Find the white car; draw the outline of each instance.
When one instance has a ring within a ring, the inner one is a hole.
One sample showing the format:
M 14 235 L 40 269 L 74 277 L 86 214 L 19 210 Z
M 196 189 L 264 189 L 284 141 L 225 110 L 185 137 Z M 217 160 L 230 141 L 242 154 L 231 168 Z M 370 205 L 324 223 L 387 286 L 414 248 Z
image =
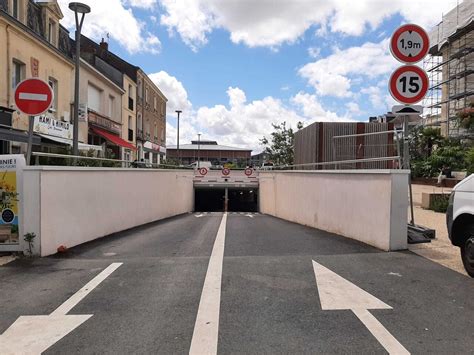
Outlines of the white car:
M 472 174 L 463 180 L 454 187 L 449 200 L 449 205 L 447 211 L 447 225 L 449 237 L 453 245 L 460 247 L 462 261 L 467 273 L 474 278 L 474 174 Z

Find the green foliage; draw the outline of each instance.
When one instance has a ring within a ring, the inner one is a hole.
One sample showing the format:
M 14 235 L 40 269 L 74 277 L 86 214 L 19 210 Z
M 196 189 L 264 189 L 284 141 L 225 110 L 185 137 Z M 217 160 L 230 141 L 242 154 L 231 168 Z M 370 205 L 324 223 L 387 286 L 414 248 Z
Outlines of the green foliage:
M 292 128 L 286 128 L 286 122 L 284 122 L 280 124 L 272 124 L 274 130 L 271 134 L 271 142 L 265 136 L 260 140 L 261 144 L 265 146 L 265 152 L 269 154 L 271 161 L 276 165 L 292 165 L 294 162 L 294 132 Z M 300 122 L 298 122 L 297 127 L 298 130 L 302 128 L 303 124 Z
M 472 147 L 466 152 L 465 161 L 466 161 L 467 175 L 474 174 L 474 147 Z
M 33 252 L 34 239 L 36 238 L 36 234 L 34 233 L 28 233 L 24 235 L 24 242 L 25 240 L 28 244 L 28 250 L 29 256 L 32 256 Z
M 430 209 L 436 212 L 445 213 L 446 213 L 449 203 L 449 195 L 433 195 L 432 198 Z
M 469 148 L 469 144 L 458 139 L 450 139 L 442 137 L 438 128 L 424 128 L 420 127 L 414 129 L 410 135 L 410 149 L 412 176 L 417 177 L 434 177 L 438 176 L 443 166 L 449 166 L 453 171 L 460 170 L 464 170 L 474 163 L 469 160 L 473 158 L 474 153 L 469 153 L 473 148 Z

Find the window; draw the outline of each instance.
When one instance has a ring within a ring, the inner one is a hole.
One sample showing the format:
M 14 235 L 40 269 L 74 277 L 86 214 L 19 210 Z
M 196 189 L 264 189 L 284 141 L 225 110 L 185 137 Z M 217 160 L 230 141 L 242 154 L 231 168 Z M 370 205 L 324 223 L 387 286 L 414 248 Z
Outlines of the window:
M 48 82 L 53 92 L 53 101 L 51 107 L 49 111 L 55 113 L 57 112 L 58 92 L 58 84 L 57 80 L 51 77 L 48 80 Z
M 145 91 L 145 102 L 148 103 L 148 88 L 146 88 Z
M 142 81 L 140 80 L 138 80 L 138 98 L 141 99 L 142 97 Z
M 166 108 L 166 104 L 164 101 L 161 106 L 161 114 L 164 115 L 165 113 Z
M 132 85 L 129 85 L 128 88 L 128 109 L 133 111 L 134 109 L 133 89 Z
M 129 141 L 133 141 L 133 131 L 132 122 L 132 118 L 130 115 L 128 118 L 128 139 Z
M 12 88 L 14 88 L 15 89 L 18 84 L 25 78 L 26 66 L 22 62 L 15 60 L 13 60 L 12 77 Z
M 163 128 L 161 131 L 161 142 L 164 143 L 165 139 L 165 132 Z
M 48 39 L 51 44 L 56 45 L 56 23 L 52 20 L 50 20 L 48 26 Z
M 20 6 L 19 2 L 21 1 L 17 0 L 12 0 L 12 16 L 18 20 L 19 20 L 19 15 L 20 13 L 19 4 Z
M 154 140 L 158 140 L 158 127 L 156 122 L 155 121 L 154 130 Z
M 137 117 L 138 122 L 137 123 L 138 130 L 141 130 L 142 132 L 143 129 L 142 116 L 140 112 Z
M 108 113 L 111 118 L 114 116 L 114 105 L 115 99 L 114 97 L 110 95 L 109 97 L 108 106 Z
M 100 113 L 101 105 L 101 94 L 102 94 L 101 90 L 90 84 L 88 86 L 88 108 Z
M 154 109 L 156 112 L 157 108 L 157 100 L 156 96 L 153 97 L 154 101 Z

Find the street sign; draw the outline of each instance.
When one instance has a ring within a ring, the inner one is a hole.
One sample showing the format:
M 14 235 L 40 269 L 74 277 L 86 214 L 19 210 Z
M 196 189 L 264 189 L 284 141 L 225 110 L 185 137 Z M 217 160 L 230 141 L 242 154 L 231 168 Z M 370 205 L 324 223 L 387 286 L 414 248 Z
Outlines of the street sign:
M 252 168 L 249 168 L 245 169 L 245 175 L 247 176 L 251 176 L 253 174 L 254 170 Z
M 394 33 L 391 38 L 390 47 L 392 54 L 397 60 L 403 63 L 412 64 L 422 60 L 428 52 L 429 48 L 429 39 L 428 35 L 424 29 L 417 25 L 411 24 L 407 24 L 399 27 Z
M 15 90 L 15 103 L 18 109 L 25 114 L 32 116 L 41 115 L 49 109 L 53 101 L 53 92 L 50 86 L 42 80 L 35 78 L 31 79 L 26 79 L 18 84 Z
M 228 176 L 230 173 L 230 169 L 226 168 L 224 168 L 223 170 L 222 168 L 222 173 L 224 176 Z
M 422 114 L 423 112 L 423 106 L 421 105 L 394 105 L 392 108 L 392 113 L 395 115 L 413 115 L 418 116 Z
M 389 85 L 390 93 L 394 99 L 403 104 L 413 104 L 419 102 L 426 94 L 428 90 L 429 82 L 428 76 L 424 70 L 416 66 L 408 65 L 397 68 L 390 78 Z
M 200 175 L 204 175 L 203 176 L 207 174 L 208 172 L 207 168 L 203 167 L 204 168 L 200 168 L 199 171 Z

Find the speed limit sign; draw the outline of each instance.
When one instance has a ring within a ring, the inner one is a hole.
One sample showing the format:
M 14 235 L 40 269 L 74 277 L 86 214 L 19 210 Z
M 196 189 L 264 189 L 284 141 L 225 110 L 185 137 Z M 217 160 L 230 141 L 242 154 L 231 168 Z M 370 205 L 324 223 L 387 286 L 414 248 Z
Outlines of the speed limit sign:
M 419 67 L 411 65 L 407 65 L 399 68 L 394 72 L 390 78 L 389 85 L 389 89 L 391 94 L 394 99 L 403 104 L 413 104 L 422 100 L 428 91 L 429 83 L 428 77 L 425 71 Z

